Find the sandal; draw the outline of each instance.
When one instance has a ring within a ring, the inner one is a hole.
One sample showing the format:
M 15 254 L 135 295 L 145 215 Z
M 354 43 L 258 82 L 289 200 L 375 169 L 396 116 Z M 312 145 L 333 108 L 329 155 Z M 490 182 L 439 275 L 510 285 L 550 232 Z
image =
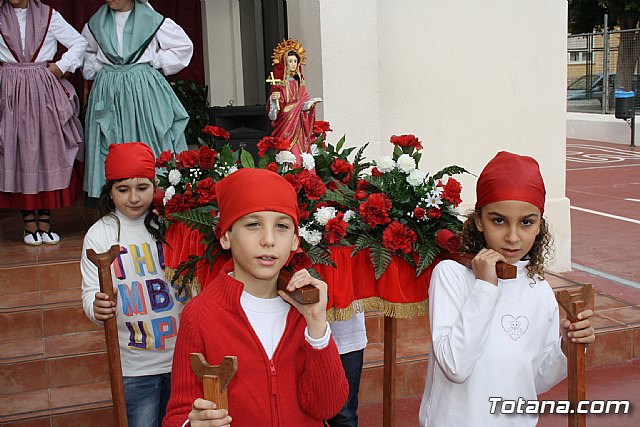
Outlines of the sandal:
M 49 230 L 47 231 L 40 229 L 40 228 L 36 231 L 40 233 L 42 243 L 52 245 L 57 245 L 60 241 L 60 236 L 55 232 L 51 231 L 49 224 Z M 40 223 L 50 224 L 50 220 L 51 214 L 50 210 L 46 209 L 39 209 L 38 212 L 38 227 L 40 227 Z
M 23 240 L 25 244 L 32 246 L 37 246 L 42 244 L 43 242 L 38 230 L 32 231 L 27 230 L 25 226 Z M 37 222 L 36 215 L 36 211 L 32 210 L 21 210 L 21 212 L 24 224 Z M 32 215 L 33 215 L 33 218 L 27 218 Z

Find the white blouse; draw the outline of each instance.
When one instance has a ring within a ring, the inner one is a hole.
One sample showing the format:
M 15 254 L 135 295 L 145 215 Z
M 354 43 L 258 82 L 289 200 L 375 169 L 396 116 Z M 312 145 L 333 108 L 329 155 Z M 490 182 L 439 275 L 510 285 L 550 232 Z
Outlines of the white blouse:
M 156 69 L 161 69 L 164 75 L 174 75 L 189 65 L 193 52 L 193 44 L 183 29 L 171 19 L 165 18 L 163 23 L 142 55 L 136 63 L 148 63 Z M 86 24 L 81 34 L 86 38 L 88 45 L 84 58 L 83 75 L 86 80 L 93 80 L 104 64 L 111 64 L 100 48 Z M 117 37 L 118 41 L 118 53 L 122 55 L 122 42 L 125 23 L 131 11 L 125 12 L 115 12 Z
M 84 52 L 87 46 L 86 40 L 69 24 L 65 20 L 60 13 L 54 10 L 52 14 L 50 25 L 42 47 L 36 58 L 36 62 L 43 62 L 52 60 L 56 54 L 59 42 L 68 49 L 56 63 L 62 73 L 73 72 L 82 65 Z M 26 22 L 27 8 L 15 8 L 21 34 L 22 47 L 23 51 L 25 47 L 26 31 Z M 15 59 L 1 37 L 0 38 L 0 61 L 8 63 L 16 63 Z

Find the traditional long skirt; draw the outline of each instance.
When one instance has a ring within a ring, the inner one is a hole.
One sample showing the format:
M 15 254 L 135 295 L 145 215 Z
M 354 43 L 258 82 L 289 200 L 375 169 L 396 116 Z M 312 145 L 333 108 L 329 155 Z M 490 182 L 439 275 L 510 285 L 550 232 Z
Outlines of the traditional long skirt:
M 104 164 L 109 145 L 116 143 L 133 142 L 143 142 L 153 149 L 156 156 L 166 150 L 181 152 L 187 149 L 184 132 L 189 120 L 188 114 L 163 76 L 148 64 L 138 64 L 113 66 L 106 64 L 99 73 L 92 88 L 85 121 L 86 133 L 86 146 L 84 188 L 89 197 L 97 198 L 105 181 L 104 174 Z
M 80 185 L 82 165 L 76 160 L 81 152 L 83 138 L 81 124 L 77 117 L 79 110 L 79 103 L 74 89 L 65 79 L 59 80 L 46 68 L 46 62 L 38 63 L 5 63 L 0 69 L 0 207 L 16 209 L 53 209 L 70 205 L 75 201 Z

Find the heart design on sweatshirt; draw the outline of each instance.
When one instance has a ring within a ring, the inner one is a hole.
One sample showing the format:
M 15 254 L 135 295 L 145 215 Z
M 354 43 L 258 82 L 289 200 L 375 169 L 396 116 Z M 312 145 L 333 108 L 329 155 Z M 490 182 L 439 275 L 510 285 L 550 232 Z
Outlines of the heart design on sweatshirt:
M 501 317 L 501 323 L 502 327 L 511 339 L 515 341 L 522 337 L 528 329 L 529 325 L 528 317 L 524 316 L 520 316 L 516 317 L 508 314 Z

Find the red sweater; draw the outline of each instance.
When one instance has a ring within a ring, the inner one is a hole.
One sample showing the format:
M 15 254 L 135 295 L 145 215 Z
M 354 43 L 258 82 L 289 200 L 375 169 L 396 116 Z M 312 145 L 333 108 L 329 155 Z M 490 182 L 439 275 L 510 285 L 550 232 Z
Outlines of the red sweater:
M 271 361 L 267 356 L 264 349 L 240 304 L 243 284 L 227 275 L 233 267 L 232 260 L 207 287 L 184 308 L 173 360 L 171 396 L 162 427 L 180 427 L 187 420 L 193 401 L 203 395 L 202 384 L 191 370 L 189 357 L 192 352 L 200 352 L 211 365 L 218 365 L 224 356 L 238 356 L 238 370 L 228 386 L 229 412 L 234 427 L 273 426 L 322 426 L 322 420 L 330 418 L 341 409 L 348 395 L 348 385 L 333 337 L 326 349 L 314 350 L 304 338 L 305 320 L 295 308 L 291 308 L 287 317 L 285 330 Z

